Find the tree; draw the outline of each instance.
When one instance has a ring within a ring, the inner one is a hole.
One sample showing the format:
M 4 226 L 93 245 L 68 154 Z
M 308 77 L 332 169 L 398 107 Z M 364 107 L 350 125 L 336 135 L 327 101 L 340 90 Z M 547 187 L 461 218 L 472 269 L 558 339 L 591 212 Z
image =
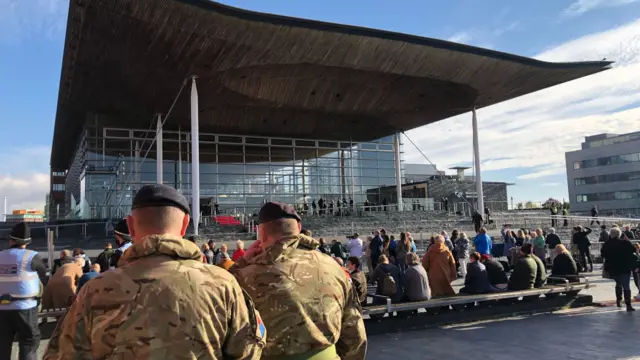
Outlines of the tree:
M 522 202 L 518 202 L 517 205 L 516 204 L 518 210 L 522 210 L 524 208 L 524 204 Z
M 554 206 L 558 207 L 562 204 L 559 200 L 552 198 L 547 199 L 542 205 L 542 208 L 544 208 L 548 209 Z
M 525 208 L 527 209 L 531 209 L 535 208 L 535 204 L 531 201 L 527 201 L 525 204 Z

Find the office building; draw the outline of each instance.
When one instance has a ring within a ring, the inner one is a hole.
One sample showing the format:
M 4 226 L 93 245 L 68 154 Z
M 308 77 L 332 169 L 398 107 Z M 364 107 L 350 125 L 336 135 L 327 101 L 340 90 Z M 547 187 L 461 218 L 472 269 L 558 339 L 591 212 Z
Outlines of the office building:
M 640 131 L 621 135 L 613 134 L 600 134 L 586 137 L 579 150 L 565 153 L 567 173 L 568 188 L 572 213 L 587 213 L 596 204 L 601 215 L 610 214 L 624 215 L 635 214 L 640 214 Z

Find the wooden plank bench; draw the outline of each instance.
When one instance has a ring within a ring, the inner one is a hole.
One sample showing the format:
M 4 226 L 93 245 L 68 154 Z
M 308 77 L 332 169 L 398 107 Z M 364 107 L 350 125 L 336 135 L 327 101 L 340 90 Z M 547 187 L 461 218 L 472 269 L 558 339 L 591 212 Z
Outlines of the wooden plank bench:
M 435 298 L 426 301 L 414 302 L 391 303 L 390 298 L 378 295 L 368 294 L 369 297 L 387 300 L 385 305 L 379 305 L 365 306 L 363 309 L 363 315 L 373 315 L 378 318 L 386 313 L 393 314 L 394 312 L 433 308 L 437 308 L 460 305 L 473 304 L 479 302 L 500 300 L 507 299 L 517 299 L 521 297 L 525 297 L 545 295 L 558 295 L 562 293 L 568 293 L 577 294 L 579 291 L 595 287 L 595 285 L 591 285 L 587 278 L 581 277 L 585 281 L 578 283 L 571 283 L 567 280 L 563 278 L 555 278 L 551 277 L 548 279 L 562 280 L 565 285 L 547 285 L 543 287 L 529 290 L 515 291 L 510 291 L 473 295 L 459 295 Z

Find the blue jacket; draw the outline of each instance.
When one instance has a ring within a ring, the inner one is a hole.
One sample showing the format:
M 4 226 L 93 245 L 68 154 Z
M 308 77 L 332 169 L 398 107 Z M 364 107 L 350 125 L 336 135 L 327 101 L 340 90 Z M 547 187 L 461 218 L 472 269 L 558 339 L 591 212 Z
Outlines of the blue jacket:
M 7 303 L 0 302 L 0 310 L 25 310 L 33 308 L 37 306 L 37 302 L 36 298 L 40 293 L 40 280 L 36 271 L 31 268 L 31 263 L 37 252 L 31 250 L 16 248 L 0 251 L 0 296 L 7 297 Z M 25 298 L 22 300 L 11 300 L 11 298 Z
M 76 293 L 79 293 L 82 286 L 90 280 L 100 275 L 100 273 L 92 270 L 92 271 L 83 274 L 78 281 L 78 284 L 77 288 Z
M 474 239 L 473 242 L 475 246 L 477 252 L 481 254 L 482 255 L 491 255 L 492 243 L 492 241 L 490 237 L 486 234 L 477 234 Z

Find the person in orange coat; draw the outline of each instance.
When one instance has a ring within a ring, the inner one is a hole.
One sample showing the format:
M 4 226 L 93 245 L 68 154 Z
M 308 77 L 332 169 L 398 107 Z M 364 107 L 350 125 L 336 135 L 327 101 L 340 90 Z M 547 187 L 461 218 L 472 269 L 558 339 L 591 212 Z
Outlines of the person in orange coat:
M 85 262 L 83 258 L 76 258 L 73 262 L 62 265 L 49 280 L 43 294 L 42 301 L 42 309 L 53 309 L 66 308 L 72 303 L 76 293 L 76 289 L 80 278 L 83 274 L 83 269 Z
M 227 252 L 222 253 L 222 251 L 219 255 L 221 260 L 217 266 L 219 266 L 223 268 L 228 271 L 234 264 L 235 262 L 232 260 L 230 258 Z
M 457 278 L 457 274 L 454 257 L 451 252 L 445 244 L 444 237 L 439 235 L 434 238 L 434 242 L 422 258 L 422 265 L 427 272 L 429 284 L 432 296 L 442 296 L 455 295 L 455 291 L 450 284 Z

